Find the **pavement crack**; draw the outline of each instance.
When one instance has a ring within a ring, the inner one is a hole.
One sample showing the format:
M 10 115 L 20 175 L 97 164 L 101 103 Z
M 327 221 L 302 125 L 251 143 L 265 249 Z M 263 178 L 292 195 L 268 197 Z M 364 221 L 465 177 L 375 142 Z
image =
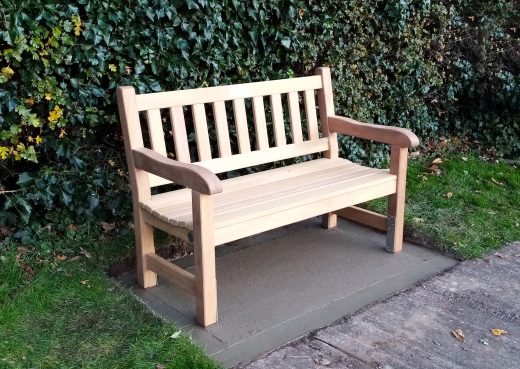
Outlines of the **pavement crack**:
M 322 342 L 324 344 L 354 359 L 367 365 L 371 367 L 376 368 L 376 367 L 373 362 L 369 362 L 363 359 L 334 345 L 317 337 L 318 336 L 313 335 L 312 337 L 311 335 L 311 339 Z

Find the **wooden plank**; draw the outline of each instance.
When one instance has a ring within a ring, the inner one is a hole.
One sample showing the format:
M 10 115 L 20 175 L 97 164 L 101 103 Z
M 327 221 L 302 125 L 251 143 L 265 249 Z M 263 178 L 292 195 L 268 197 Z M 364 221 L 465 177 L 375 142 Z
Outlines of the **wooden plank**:
M 215 231 L 214 241 L 215 245 L 219 245 L 272 229 L 307 219 L 322 214 L 335 211 L 339 208 L 351 206 L 361 202 L 369 201 L 375 198 L 387 195 L 394 191 L 395 183 L 385 182 L 373 186 L 369 192 L 364 188 L 333 196 L 298 206 L 295 206 L 283 211 L 263 215 L 238 223 L 232 224 L 226 227 L 218 228 Z
M 192 107 L 192 112 L 195 129 L 195 133 L 197 145 L 198 161 L 210 160 L 212 158 L 211 151 L 211 147 L 209 139 L 208 128 L 204 104 L 193 104 Z
M 292 138 L 293 143 L 299 143 L 303 142 L 303 138 L 301 122 L 301 116 L 299 104 L 299 99 L 298 92 L 289 92 L 287 96 L 288 96 L 288 104 L 290 119 L 291 126 Z
M 397 176 L 396 187 L 395 192 L 388 199 L 387 241 L 386 246 L 387 250 L 393 253 L 398 253 L 402 251 L 403 234 L 404 226 L 405 195 L 406 189 L 406 179 L 407 167 L 408 149 L 396 146 L 391 146 L 390 173 L 391 173 Z
M 319 132 L 317 120 L 316 104 L 315 103 L 314 90 L 309 89 L 304 91 L 305 112 L 307 120 L 307 125 L 309 137 L 309 140 L 315 140 L 319 138 Z
M 233 102 L 233 106 L 234 118 L 237 135 L 237 139 L 240 153 L 246 153 L 251 151 L 248 128 L 244 99 L 234 99 Z
M 341 209 L 335 212 L 339 216 L 357 223 L 365 225 L 381 231 L 387 231 L 387 218 L 385 215 L 381 214 L 365 209 L 356 206 L 352 206 L 347 208 Z
M 253 166 L 276 161 L 324 151 L 329 150 L 329 143 L 327 138 L 322 138 L 314 141 L 308 141 L 297 144 L 292 144 L 284 146 L 271 148 L 259 151 L 254 151 L 247 153 L 234 155 L 226 158 L 216 158 L 211 160 L 194 163 L 195 165 L 199 165 L 208 169 L 215 173 L 220 173 Z
M 170 116 L 172 128 L 172 132 L 173 136 L 176 154 L 176 160 L 187 163 L 191 162 L 190 154 L 186 129 L 184 116 L 183 107 L 174 107 L 170 109 Z
M 213 103 L 213 110 L 217 135 L 218 146 L 219 152 L 219 157 L 227 157 L 232 155 L 229 134 L 227 117 L 226 113 L 225 104 L 223 101 Z
M 163 127 L 161 117 L 160 110 L 158 109 L 147 110 L 147 123 L 149 131 L 150 137 L 150 141 L 152 149 L 162 155 L 167 156 Z
M 138 111 L 153 109 L 169 108 L 175 106 L 182 106 L 207 103 L 219 101 L 224 101 L 242 98 L 249 98 L 257 96 L 267 96 L 273 94 L 287 93 L 292 91 L 296 91 L 320 89 L 322 85 L 320 76 L 310 76 L 297 78 L 268 81 L 213 87 L 163 92 L 144 94 L 136 96 L 136 107 Z
M 258 96 L 252 98 L 253 104 L 253 111 L 256 136 L 257 149 L 261 150 L 269 148 L 269 144 L 267 130 L 263 97 L 262 96 Z
M 284 121 L 282 103 L 280 94 L 271 94 L 270 97 L 272 118 L 274 134 L 275 146 L 278 147 L 286 145 L 286 138 Z
M 214 234 L 212 203 L 212 197 L 195 192 L 192 193 L 193 214 L 193 240 L 195 269 L 196 291 L 196 312 L 197 320 L 201 325 L 205 327 L 216 323 L 218 319 L 217 304 L 217 289 L 215 259 Z
M 328 121 L 329 117 L 335 116 L 330 68 L 326 67 L 316 69 L 316 74 L 322 78 L 322 83 L 323 87 L 317 91 L 321 126 L 322 136 L 334 135 L 335 133 L 329 131 Z M 339 151 L 337 138 L 335 134 L 334 140 L 330 139 L 331 149 L 325 153 L 325 157 L 332 158 L 338 157 Z
M 195 296 L 195 276 L 191 273 L 174 264 L 155 254 L 150 253 L 145 255 L 146 265 L 153 271 L 163 278 L 185 291 Z

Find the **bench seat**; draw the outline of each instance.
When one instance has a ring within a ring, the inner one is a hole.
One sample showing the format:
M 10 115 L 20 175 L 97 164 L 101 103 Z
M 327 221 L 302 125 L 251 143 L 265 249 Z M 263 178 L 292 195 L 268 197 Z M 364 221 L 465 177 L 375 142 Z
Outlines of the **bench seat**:
M 334 159 L 318 159 L 271 170 L 233 178 L 222 181 L 223 192 L 214 195 L 214 221 L 216 245 L 242 238 L 244 232 L 250 235 L 343 208 L 376 198 L 389 195 L 395 192 L 396 184 L 396 176 L 384 170 L 365 167 L 340 158 Z M 149 200 L 138 203 L 145 211 L 171 225 L 192 230 L 193 224 L 191 193 L 190 189 L 183 189 L 153 196 Z

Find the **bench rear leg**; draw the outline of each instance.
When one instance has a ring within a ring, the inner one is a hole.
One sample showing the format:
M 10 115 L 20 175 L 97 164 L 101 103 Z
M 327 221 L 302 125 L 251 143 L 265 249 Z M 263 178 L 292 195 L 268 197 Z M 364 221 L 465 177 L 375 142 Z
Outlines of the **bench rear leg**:
M 152 287 L 157 285 L 157 275 L 146 267 L 145 255 L 149 253 L 155 253 L 153 230 L 153 226 L 144 222 L 141 209 L 139 208 L 135 210 L 134 223 L 135 228 L 136 250 L 137 274 L 139 287 L 146 288 Z
M 395 146 L 392 146 L 391 151 L 390 173 L 397 175 L 396 192 L 388 197 L 388 210 L 386 248 L 389 252 L 398 253 L 402 251 L 403 237 L 406 184 L 407 161 L 408 155 L 408 149 Z
M 193 241 L 195 265 L 195 275 L 196 285 L 195 289 L 196 297 L 196 319 L 204 327 L 214 324 L 218 321 L 216 270 L 215 261 L 215 248 L 213 240 L 213 225 L 212 200 L 210 196 L 193 192 L 192 200 L 193 212 Z
M 337 215 L 334 213 L 328 213 L 323 215 L 322 216 L 322 226 L 324 229 L 328 229 L 335 228 L 337 225 Z

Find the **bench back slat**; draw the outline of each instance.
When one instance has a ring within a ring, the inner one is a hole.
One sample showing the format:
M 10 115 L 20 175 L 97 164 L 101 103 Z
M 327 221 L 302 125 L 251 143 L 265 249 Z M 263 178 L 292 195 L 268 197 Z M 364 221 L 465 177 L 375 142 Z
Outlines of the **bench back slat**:
M 246 153 L 251 151 L 250 143 L 249 138 L 249 133 L 246 114 L 245 104 L 245 100 L 242 98 L 238 99 L 234 99 L 233 104 L 234 120 L 236 129 L 238 145 L 239 149 L 239 153 Z
M 305 112 L 307 120 L 307 125 L 309 140 L 316 140 L 319 136 L 319 132 L 317 118 L 314 90 L 305 90 L 304 92 Z
M 160 109 L 152 109 L 147 111 L 147 123 L 149 131 L 150 139 L 151 146 L 153 150 L 164 156 L 167 156 L 167 154 L 162 123 Z
M 222 101 L 218 101 L 213 103 L 213 112 L 215 123 L 215 127 L 217 135 L 218 149 L 219 153 L 219 157 L 227 157 L 232 155 L 229 134 L 227 115 L 225 107 L 225 103 Z
M 181 162 L 190 163 L 191 161 L 187 135 L 185 122 L 183 108 L 181 107 L 171 107 L 170 110 L 170 117 L 172 128 L 172 132 L 173 136 L 176 155 L 176 160 Z
M 193 104 L 192 107 L 192 113 L 195 131 L 195 136 L 197 145 L 198 159 L 200 161 L 209 160 L 212 158 L 211 151 L 211 147 L 209 137 L 205 108 L 204 104 Z
M 290 121 L 291 127 L 292 139 L 293 143 L 299 143 L 303 142 L 303 138 L 301 122 L 301 114 L 299 104 L 299 98 L 298 93 L 293 91 L 288 93 L 288 104 Z
M 268 138 L 265 111 L 263 96 L 252 97 L 253 110 L 254 122 L 256 134 L 256 146 L 258 150 L 269 148 L 269 142 Z
M 286 138 L 284 122 L 282 103 L 280 94 L 271 94 L 270 97 L 271 109 L 273 126 L 274 132 L 274 136 L 275 146 L 281 146 L 286 145 Z

